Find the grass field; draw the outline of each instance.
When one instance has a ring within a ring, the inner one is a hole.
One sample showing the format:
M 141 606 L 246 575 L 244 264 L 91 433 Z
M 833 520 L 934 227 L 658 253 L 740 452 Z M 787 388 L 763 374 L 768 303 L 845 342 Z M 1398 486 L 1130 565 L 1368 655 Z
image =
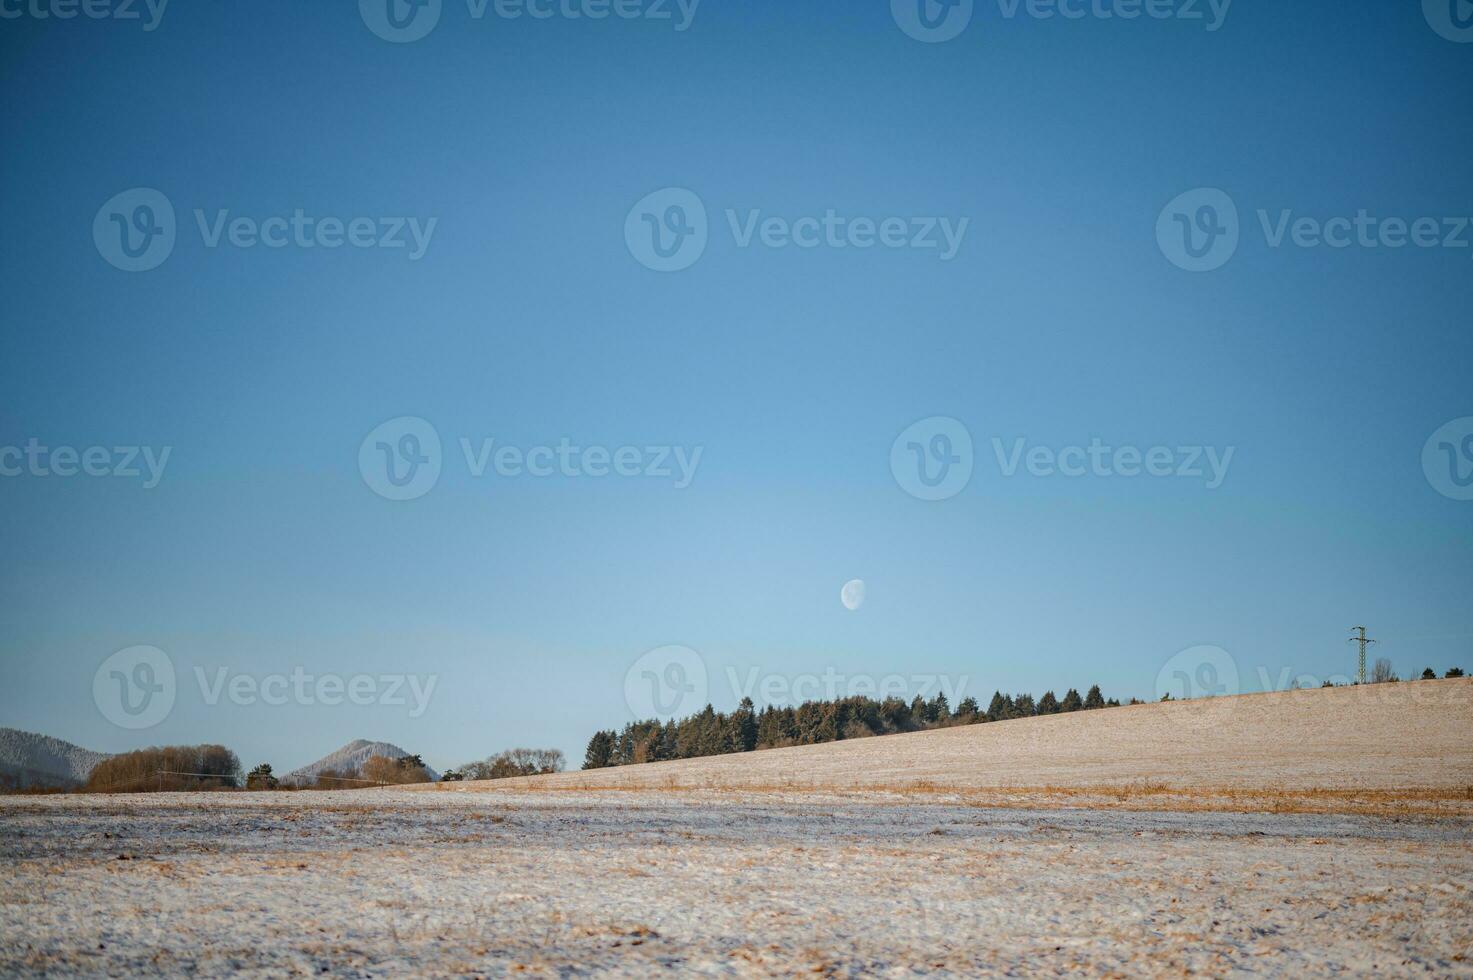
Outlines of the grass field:
M 1373 690 L 1330 690 L 1128 708 L 681 763 L 484 784 L 337 792 L 0 798 L 0 976 L 238 973 L 261 976 L 700 975 L 934 976 L 1081 972 L 1101 976 L 1213 974 L 1473 976 L 1473 768 L 1469 682 L 1443 681 Z
M 1010 799 L 1087 802 L 1091 805 L 1181 806 L 1332 811 L 1405 806 L 1467 813 L 1473 802 L 1473 677 L 1419 682 L 1282 692 L 1132 706 L 817 745 L 506 781 L 506 787 L 552 790 L 721 789 L 774 789 L 951 794 L 1002 803 Z M 425 789 L 451 791 L 477 784 L 439 784 Z

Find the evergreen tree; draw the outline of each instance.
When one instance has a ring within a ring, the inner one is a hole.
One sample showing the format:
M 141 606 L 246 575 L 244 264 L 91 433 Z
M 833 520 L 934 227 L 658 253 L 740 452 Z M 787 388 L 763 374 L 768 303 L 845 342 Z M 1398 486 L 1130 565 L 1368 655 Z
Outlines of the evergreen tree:
M 1037 713 L 1040 715 L 1049 715 L 1058 713 L 1061 708 L 1053 691 L 1049 690 L 1040 698 L 1037 707 Z
M 1021 693 L 1016 696 L 1013 701 L 1013 716 L 1022 718 L 1031 717 L 1036 713 L 1035 703 L 1031 694 Z
M 273 767 L 269 764 L 263 763 L 251 770 L 246 779 L 246 789 L 251 790 L 273 790 L 278 788 L 279 782 L 273 774 Z
M 1444 674 L 1445 678 L 1460 678 L 1465 676 L 1463 670 L 1457 667 L 1452 667 Z
M 911 707 L 902 700 L 896 697 L 889 697 L 879 707 L 879 714 L 886 731 L 905 732 L 913 730 L 916 724 Z
M 980 711 L 980 707 L 975 698 L 969 696 L 961 701 L 958 705 L 956 711 L 956 716 L 970 720 L 974 720 Z
M 943 692 L 938 692 L 928 707 L 929 720 L 935 723 L 943 723 L 951 719 L 952 714 L 948 699 Z
M 741 702 L 737 711 L 734 716 L 737 730 L 737 751 L 745 752 L 755 750 L 757 743 L 758 726 L 755 714 L 755 706 L 750 697 L 744 697 Z
M 1084 709 L 1089 710 L 1105 707 L 1105 703 L 1099 687 L 1097 684 L 1091 687 L 1084 701 Z
M 995 692 L 988 709 L 986 716 L 988 721 L 993 722 L 1005 720 L 1010 716 L 1010 706 L 1008 702 L 1000 692 Z
M 587 770 L 607 767 L 613 764 L 614 746 L 615 738 L 614 733 L 607 731 L 598 731 L 592 737 L 587 747 L 583 769 Z
M 1070 688 L 1061 703 L 1060 710 L 1063 712 L 1071 712 L 1081 710 L 1083 706 L 1082 700 L 1076 689 Z

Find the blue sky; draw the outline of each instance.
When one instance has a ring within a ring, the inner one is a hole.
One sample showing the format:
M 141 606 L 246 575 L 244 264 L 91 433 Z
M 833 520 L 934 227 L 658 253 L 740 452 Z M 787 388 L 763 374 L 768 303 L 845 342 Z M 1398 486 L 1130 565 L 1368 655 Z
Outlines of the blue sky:
M 1473 231 L 1460 247 L 1272 247 L 1258 216 L 1436 218 L 1443 237 L 1473 212 L 1472 46 L 1440 37 L 1417 4 L 1233 3 L 1216 31 L 1190 20 L 1007 17 L 993 0 L 951 41 L 924 44 L 900 30 L 888 4 L 703 0 L 691 21 L 475 18 L 455 0 L 421 41 L 390 44 L 371 33 L 355 4 L 262 3 L 169 5 L 155 31 L 121 20 L 0 19 L 4 91 L 0 258 L 0 446 L 172 447 L 162 479 L 0 476 L 1 723 L 107 750 L 209 739 L 285 769 L 360 736 L 394 741 L 444 767 L 521 743 L 562 747 L 576 762 L 591 731 L 629 721 L 624 675 L 646 650 L 675 643 L 701 652 L 717 707 L 732 706 L 726 668 L 772 675 L 944 675 L 973 694 L 1101 684 L 1108 695 L 1154 697 L 1161 668 L 1181 650 L 1209 643 L 1229 652 L 1248 691 L 1282 670 L 1324 678 L 1353 668 L 1348 626 L 1364 622 L 1400 671 L 1473 665 L 1473 503 L 1438 492 L 1421 459 L 1434 430 L 1473 413 Z M 472 476 L 460 439 L 514 446 L 702 447 L 696 478 Z M 393 248 L 207 247 L 193 212 L 263 220 L 300 211 L 312 217 L 436 220 L 422 258 Z M 1220 487 L 1192 478 L 1002 475 L 991 440 L 1009 446 L 1233 447 Z M 955 258 L 920 248 L 740 247 L 727 218 L 824 216 L 968 220 Z M 194 673 L 437 676 L 429 706 L 204 703 Z M 179 678 L 173 710 L 151 729 L 118 728 L 95 703 L 93 677 L 110 654 L 140 644 L 165 650 Z M 689 269 L 652 272 L 625 246 L 625 218 L 648 193 L 688 188 L 709 212 L 707 249 Z M 112 196 L 139 186 L 160 191 L 176 210 L 177 244 L 157 269 L 121 272 L 94 245 L 93 221 Z M 1157 216 L 1192 188 L 1221 188 L 1239 209 L 1241 243 L 1218 270 L 1184 272 L 1157 246 Z M 972 479 L 948 500 L 916 500 L 890 472 L 891 444 L 912 422 L 956 418 L 974 441 Z M 359 473 L 359 447 L 380 422 L 424 418 L 442 441 L 439 482 L 418 500 L 385 500 Z M 868 583 L 865 605 L 846 611 L 838 591 L 852 577 Z

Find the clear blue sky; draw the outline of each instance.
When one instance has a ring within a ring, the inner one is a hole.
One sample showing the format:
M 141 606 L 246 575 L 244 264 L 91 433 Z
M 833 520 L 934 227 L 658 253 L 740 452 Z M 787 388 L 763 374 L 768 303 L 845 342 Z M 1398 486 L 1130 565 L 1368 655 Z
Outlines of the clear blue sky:
M 1255 215 L 1473 216 L 1473 48 L 1435 34 L 1417 4 L 1236 1 L 1217 32 L 1183 20 L 1007 19 L 988 1 L 955 41 L 921 44 L 898 29 L 888 4 L 705 0 L 684 33 L 663 21 L 474 18 L 455 0 L 423 41 L 391 45 L 369 32 L 354 4 L 261 2 L 171 4 L 156 31 L 109 20 L 1 19 L 0 446 L 172 446 L 164 479 L 0 477 L 0 722 L 106 750 L 210 740 L 288 769 L 358 736 L 394 741 L 443 767 L 520 743 L 561 747 L 577 762 L 590 732 L 629 721 L 623 674 L 646 649 L 681 643 L 705 655 L 717 707 L 731 707 L 722 672 L 969 675 L 968 694 L 1102 684 L 1108 695 L 1152 697 L 1159 668 L 1180 649 L 1212 643 L 1232 653 L 1253 691 L 1259 667 L 1325 676 L 1351 669 L 1348 626 L 1364 622 L 1400 671 L 1473 665 L 1473 504 L 1436 493 L 1420 464 L 1424 442 L 1442 424 L 1473 413 L 1473 249 L 1269 248 Z M 971 222 L 955 259 L 924 250 L 737 247 L 724 210 L 798 218 L 832 209 L 845 216 L 946 216 Z M 696 480 L 471 477 L 459 438 L 504 444 L 704 447 Z M 421 260 L 395 249 L 205 248 L 192 210 L 251 216 L 414 216 L 439 219 Z M 204 705 L 192 671 L 268 674 L 435 673 L 440 684 L 421 718 L 398 706 Z M 1235 446 L 1225 481 L 1000 475 L 990 440 L 1031 445 Z M 93 702 L 93 673 L 112 652 L 139 643 L 166 650 L 179 672 L 178 704 L 157 727 L 134 732 L 110 725 Z M 711 213 L 707 252 L 684 272 L 651 272 L 625 247 L 624 219 L 639 198 L 670 185 L 695 191 Z M 1187 273 L 1164 258 L 1154 228 L 1167 201 L 1197 186 L 1224 189 L 1242 213 L 1242 242 L 1230 262 L 1214 272 Z M 976 443 L 975 475 L 959 495 L 933 503 L 907 496 L 889 470 L 891 441 L 930 415 L 961 419 Z M 376 496 L 358 472 L 359 443 L 381 421 L 422 416 L 444 440 L 443 473 L 431 493 L 406 503 Z M 136 186 L 159 189 L 179 213 L 176 249 L 156 270 L 119 272 L 93 246 L 93 219 L 110 196 Z M 858 612 L 838 602 L 849 578 L 869 585 Z

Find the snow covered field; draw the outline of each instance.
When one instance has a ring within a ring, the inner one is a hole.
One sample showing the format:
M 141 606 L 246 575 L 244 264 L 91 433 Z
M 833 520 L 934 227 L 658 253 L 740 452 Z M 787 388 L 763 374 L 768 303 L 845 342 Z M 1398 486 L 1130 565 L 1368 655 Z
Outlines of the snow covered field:
M 1465 816 L 1395 818 L 1317 814 L 1140 812 L 982 807 L 962 799 L 798 792 L 577 792 L 368 790 L 355 792 L 0 798 L 0 975 L 248 973 L 346 976 L 598 973 L 644 977 L 654 973 L 887 975 L 1070 971 L 1131 975 L 1247 971 L 1301 976 L 1376 969 L 1394 975 L 1473 976 L 1473 821 Z

